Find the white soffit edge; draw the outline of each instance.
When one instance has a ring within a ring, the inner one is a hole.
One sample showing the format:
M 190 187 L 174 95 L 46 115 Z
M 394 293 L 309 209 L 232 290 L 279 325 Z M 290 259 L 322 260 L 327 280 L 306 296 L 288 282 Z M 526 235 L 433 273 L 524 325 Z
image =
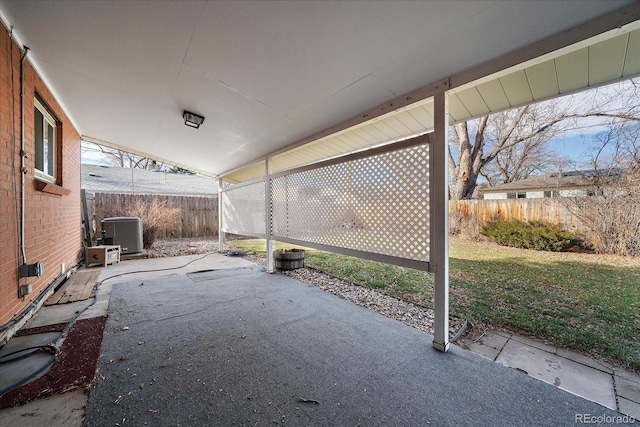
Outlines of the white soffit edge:
M 511 108 L 528 103 L 546 100 L 559 96 L 633 77 L 640 74 L 640 20 L 561 49 L 455 88 L 450 91 L 450 103 L 459 104 L 460 109 L 451 111 L 453 121 L 460 121 Z

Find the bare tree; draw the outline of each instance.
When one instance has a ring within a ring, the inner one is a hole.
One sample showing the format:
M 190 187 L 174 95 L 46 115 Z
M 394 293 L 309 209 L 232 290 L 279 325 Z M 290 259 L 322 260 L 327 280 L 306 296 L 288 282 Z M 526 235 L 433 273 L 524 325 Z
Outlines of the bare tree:
M 563 204 L 581 221 L 587 241 L 597 252 L 602 253 L 632 256 L 640 255 L 640 183 L 640 121 L 611 117 L 607 124 L 608 128 L 597 136 L 591 161 L 593 172 L 592 180 L 593 186 L 590 197 L 578 197 L 563 199 Z M 634 105 L 626 113 L 631 113 L 640 106 Z
M 507 183 L 528 178 L 532 175 L 547 172 L 554 167 L 555 159 L 553 154 L 548 147 L 549 141 L 559 135 L 562 131 L 561 126 L 548 126 L 543 129 L 538 128 L 538 123 L 553 123 L 554 118 L 560 115 L 554 105 L 537 104 L 529 107 L 523 116 L 517 116 L 514 110 L 492 115 L 489 120 L 491 132 L 486 136 L 492 150 L 496 151 L 494 161 L 487 163 L 480 173 L 490 186 Z M 513 126 L 515 126 L 511 134 L 506 134 Z
M 601 170 L 607 166 L 622 168 L 629 170 L 637 170 L 640 162 L 640 82 L 631 80 L 631 86 L 623 93 L 617 90 L 613 96 L 618 99 L 629 98 L 632 102 L 627 103 L 615 114 L 607 114 L 605 123 L 606 131 L 601 132 L 595 139 L 595 143 L 591 146 L 593 154 L 591 160 L 592 165 L 595 170 Z
M 557 112 L 554 104 L 537 104 L 482 117 L 473 123 L 464 122 L 453 125 L 454 142 L 449 146 L 449 165 L 451 180 L 451 198 L 458 200 L 471 198 L 476 188 L 479 176 L 484 176 L 490 185 L 500 182 L 508 182 L 527 177 L 537 170 L 542 170 L 550 156 L 546 151 L 547 144 L 560 130 L 558 125 L 567 114 Z
M 588 93 L 530 105 L 454 125 L 449 150 L 450 193 L 452 199 L 457 200 L 472 198 L 480 177 L 484 177 L 490 186 L 525 178 L 534 173 L 547 171 L 556 162 L 547 149 L 549 141 L 571 127 L 579 128 L 582 120 L 600 118 L 604 123 L 607 119 L 634 122 L 640 121 L 640 113 L 638 109 L 638 85 L 635 80 L 628 84 L 596 89 Z
M 107 165 L 125 168 L 152 169 L 159 169 L 163 167 L 164 163 L 159 163 L 152 159 L 136 155 L 125 151 L 104 146 L 94 143 L 84 142 L 85 146 L 82 150 L 89 151 L 100 151 L 103 157 L 102 162 Z

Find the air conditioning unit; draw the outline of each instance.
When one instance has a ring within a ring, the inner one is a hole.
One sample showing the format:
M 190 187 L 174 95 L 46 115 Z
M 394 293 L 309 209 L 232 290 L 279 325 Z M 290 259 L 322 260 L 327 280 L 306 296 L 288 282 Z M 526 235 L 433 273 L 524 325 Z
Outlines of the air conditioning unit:
M 103 219 L 101 223 L 102 233 L 103 238 L 99 240 L 98 244 L 105 245 L 121 245 L 121 254 L 126 254 L 139 253 L 143 251 L 143 227 L 142 220 L 137 217 L 113 217 Z

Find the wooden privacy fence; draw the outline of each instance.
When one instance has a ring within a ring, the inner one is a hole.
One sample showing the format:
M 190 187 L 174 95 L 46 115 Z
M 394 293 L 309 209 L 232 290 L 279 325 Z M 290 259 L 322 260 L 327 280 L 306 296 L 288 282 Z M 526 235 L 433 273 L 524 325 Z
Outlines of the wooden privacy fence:
M 452 232 L 458 232 L 457 228 L 473 227 L 478 228 L 488 221 L 496 219 L 528 221 L 542 221 L 560 225 L 567 230 L 577 232 L 584 231 L 581 222 L 567 207 L 567 201 L 559 198 L 540 198 L 538 199 L 515 199 L 493 200 L 472 200 L 450 201 L 449 208 Z
M 100 224 L 104 212 L 122 212 L 122 208 L 137 204 L 157 208 L 144 212 L 138 212 L 132 211 L 121 216 L 139 216 L 145 222 L 144 216 L 157 215 L 155 216 L 170 215 L 169 221 L 159 221 L 156 238 L 170 238 L 203 237 L 216 236 L 218 232 L 218 200 L 216 196 L 200 196 L 159 195 L 125 194 L 95 193 L 93 197 L 92 209 L 95 220 L 94 226 L 98 237 L 100 232 Z
M 169 208 L 173 208 L 174 218 L 168 226 L 158 228 L 157 238 L 207 237 L 218 235 L 218 197 L 124 194 L 96 193 L 92 195 L 87 193 L 87 203 L 89 225 L 93 225 L 97 238 L 100 232 L 101 212 L 113 212 L 115 207 L 129 206 L 135 199 L 151 203 L 155 201 Z M 567 202 L 557 198 L 543 198 L 539 199 L 473 200 L 450 201 L 449 207 L 451 228 L 454 233 L 464 230 L 477 232 L 485 222 L 495 219 L 530 221 L 543 221 L 561 225 L 568 230 L 578 232 L 584 231 L 581 222 L 567 207 Z M 124 216 L 139 216 L 135 212 Z

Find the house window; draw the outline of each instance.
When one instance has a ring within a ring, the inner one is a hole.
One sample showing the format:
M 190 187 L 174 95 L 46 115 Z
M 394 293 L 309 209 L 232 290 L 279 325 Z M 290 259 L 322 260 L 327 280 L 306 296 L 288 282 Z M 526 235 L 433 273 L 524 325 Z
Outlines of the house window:
M 56 121 L 53 117 L 38 99 L 35 99 L 34 116 L 35 144 L 35 175 L 39 178 L 51 182 L 55 182 L 56 178 Z
M 545 198 L 549 198 L 553 197 L 553 195 L 552 191 L 544 191 L 544 193 L 543 197 Z
M 526 192 L 518 192 L 517 194 L 517 198 L 526 198 Z

